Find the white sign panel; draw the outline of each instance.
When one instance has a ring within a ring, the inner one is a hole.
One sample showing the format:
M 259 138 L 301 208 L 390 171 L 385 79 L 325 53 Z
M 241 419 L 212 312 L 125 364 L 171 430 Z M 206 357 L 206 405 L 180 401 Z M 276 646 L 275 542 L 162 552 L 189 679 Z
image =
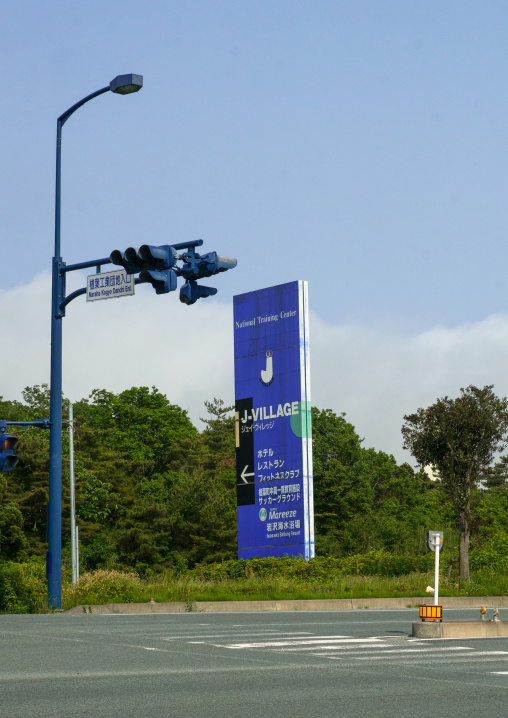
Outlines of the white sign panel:
M 104 273 L 94 274 L 87 277 L 86 297 L 87 301 L 92 301 L 129 296 L 134 296 L 135 279 L 135 275 L 129 275 L 122 269 Z

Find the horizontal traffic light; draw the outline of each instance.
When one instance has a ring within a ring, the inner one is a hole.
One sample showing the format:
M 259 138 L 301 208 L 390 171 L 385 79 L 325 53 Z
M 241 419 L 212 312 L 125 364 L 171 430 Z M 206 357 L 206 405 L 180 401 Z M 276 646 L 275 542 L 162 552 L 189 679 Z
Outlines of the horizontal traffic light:
M 165 294 L 177 289 L 177 277 L 182 276 L 186 281 L 180 292 L 180 300 L 187 304 L 194 304 L 198 299 L 216 294 L 217 289 L 199 286 L 195 280 L 212 276 L 236 267 L 237 263 L 236 259 L 218 255 L 217 252 L 210 252 L 203 255 L 196 253 L 196 247 L 202 246 L 202 239 L 188 242 L 157 246 L 145 244 L 138 248 L 130 247 L 123 252 L 115 249 L 110 255 L 110 261 L 114 264 L 123 267 L 126 273 L 130 275 L 140 273 L 136 283 L 150 283 L 158 294 Z
M 0 471 L 11 471 L 17 464 L 19 460 L 17 456 L 13 455 L 15 450 L 19 444 L 19 440 L 15 437 L 11 435 L 3 433 L 0 433 Z
M 188 305 L 194 304 L 199 299 L 214 295 L 217 293 L 217 289 L 215 288 L 198 285 L 195 281 L 188 281 L 180 288 L 180 301 Z

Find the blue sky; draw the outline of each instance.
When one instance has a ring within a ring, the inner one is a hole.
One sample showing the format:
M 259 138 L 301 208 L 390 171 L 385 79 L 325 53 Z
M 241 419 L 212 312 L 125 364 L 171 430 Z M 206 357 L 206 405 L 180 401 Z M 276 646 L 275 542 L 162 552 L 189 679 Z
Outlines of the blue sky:
M 204 250 L 237 257 L 239 267 L 214 281 L 220 292 L 204 309 L 183 307 L 175 296 L 157 297 L 157 306 L 148 287 L 139 288 L 134 310 L 69 308 L 64 330 L 69 354 L 64 377 L 66 393 L 75 399 L 97 386 L 115 390 L 153 382 L 180 400 L 173 383 L 164 384 L 165 372 L 140 372 L 147 358 L 131 313 L 167 337 L 159 349 L 166 357 L 167 373 L 174 375 L 182 350 L 196 375 L 220 334 L 222 353 L 213 360 L 225 367 L 223 379 L 209 375 L 200 395 L 189 384 L 184 393 L 191 415 L 198 416 L 197 402 L 214 395 L 232 396 L 229 313 L 234 294 L 297 279 L 308 279 L 315 340 L 312 357 L 315 404 L 346 412 L 368 444 L 400 455 L 401 416 L 441 395 L 456 395 L 461 385 L 493 383 L 498 394 L 508 393 L 504 370 L 508 340 L 506 261 L 508 134 L 507 4 L 500 2 L 257 1 L 115 2 L 19 1 L 0 10 L 3 122 L 0 181 L 1 300 L 10 312 L 9 378 L 0 381 L 0 396 L 17 399 L 23 386 L 49 379 L 49 309 L 35 320 L 47 296 L 47 277 L 53 252 L 55 132 L 57 116 L 83 96 L 108 84 L 116 74 L 132 72 L 144 75 L 144 90 L 126 98 L 107 93 L 81 109 L 65 124 L 63 146 L 62 254 L 68 264 L 104 256 L 114 249 L 204 238 Z M 115 354 L 85 371 L 79 363 L 102 330 L 113 342 L 117 331 L 130 347 L 129 360 L 115 366 Z

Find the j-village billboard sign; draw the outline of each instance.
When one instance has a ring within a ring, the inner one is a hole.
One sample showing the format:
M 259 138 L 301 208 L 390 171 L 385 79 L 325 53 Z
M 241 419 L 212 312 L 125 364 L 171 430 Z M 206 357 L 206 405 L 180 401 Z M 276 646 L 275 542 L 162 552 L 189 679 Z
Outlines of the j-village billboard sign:
M 239 559 L 246 559 L 257 556 L 302 556 L 307 560 L 314 556 L 314 536 L 309 349 L 308 342 L 308 291 L 306 282 L 296 281 L 290 283 L 234 296 L 235 400 L 238 542 Z

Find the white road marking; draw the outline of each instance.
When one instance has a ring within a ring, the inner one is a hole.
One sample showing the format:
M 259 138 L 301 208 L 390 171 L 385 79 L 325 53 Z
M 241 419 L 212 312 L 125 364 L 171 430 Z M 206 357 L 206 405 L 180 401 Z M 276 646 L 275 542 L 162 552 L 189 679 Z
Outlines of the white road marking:
M 473 656 L 493 656 L 504 655 L 508 654 L 508 651 L 486 651 L 476 652 L 467 653 L 467 657 L 463 659 L 454 659 L 455 661 L 460 660 L 469 660 Z M 354 658 L 354 660 L 384 660 L 384 655 L 374 656 L 359 656 Z M 439 656 L 435 656 L 435 658 L 442 658 Z M 443 658 L 445 657 L 443 654 Z
M 376 650 L 369 650 L 367 655 L 383 654 L 381 655 L 392 654 L 408 654 L 431 653 L 440 653 L 452 651 L 473 650 L 472 648 L 464 647 L 452 647 L 448 649 L 431 648 L 419 649 L 393 649 L 389 648 L 386 650 L 377 650 L 379 646 L 376 646 Z M 366 651 L 356 651 L 347 654 L 347 655 L 360 654 L 366 655 Z M 328 647 L 322 647 L 323 651 Z M 328 654 L 320 654 L 324 656 Z M 467 654 L 471 656 L 475 654 Z M 333 649 L 335 647 L 329 647 Z M 317 653 L 312 655 L 318 655 Z
M 232 644 L 216 645 L 219 647 L 234 649 L 261 648 L 281 647 L 299 645 L 327 644 L 348 643 L 360 643 L 365 644 L 376 643 L 380 643 L 382 639 L 374 638 L 351 638 L 339 636 L 340 637 L 323 637 L 301 640 L 292 640 L 265 642 Z
M 227 633 L 208 635 L 197 635 L 192 637 L 195 638 L 203 639 L 216 638 L 233 638 L 241 636 L 263 636 L 276 638 L 279 636 L 285 636 L 285 640 L 290 640 L 290 636 L 295 636 L 295 640 L 304 636 L 313 636 L 312 632 L 289 632 L 267 631 L 257 631 L 253 630 L 248 632 L 230 634 L 232 633 Z M 183 636 L 173 636 L 169 637 L 162 637 L 161 640 L 179 640 L 185 637 Z M 190 643 L 195 642 L 205 642 L 200 640 L 201 641 L 189 641 Z
M 394 653 L 413 653 L 436 652 L 448 651 L 473 650 L 472 648 L 462 647 L 452 647 L 448 649 L 441 648 L 407 649 L 395 649 L 391 648 L 391 644 L 375 644 L 373 649 L 370 644 L 364 648 L 368 649 L 368 655 L 379 653 L 387 654 Z M 319 650 L 339 652 L 346 651 L 348 655 L 361 654 L 365 655 L 366 650 L 360 651 L 349 650 L 359 647 L 356 645 L 351 647 L 342 645 L 324 645 L 319 647 Z M 282 649 L 276 649 L 276 651 L 284 652 L 301 651 L 310 651 L 315 650 L 315 646 L 308 648 Z M 312 655 L 321 655 L 315 653 Z
M 275 648 L 273 652 L 297 652 L 314 651 L 318 648 L 325 651 L 337 651 L 335 652 L 346 651 L 350 656 L 353 651 L 350 649 L 358 648 L 358 642 L 351 646 L 342 643 L 338 643 L 334 645 L 317 645 L 295 648 Z M 388 648 L 390 644 L 376 644 L 376 648 Z M 367 644 L 365 648 L 370 648 L 371 644 Z M 363 654 L 365 651 L 361 651 Z
M 346 646 L 342 645 L 328 646 L 319 646 L 319 651 L 334 651 L 336 654 L 346 650 L 349 657 L 356 653 L 364 655 L 368 652 L 368 656 L 378 653 L 410 653 L 430 653 L 441 652 L 446 650 L 451 651 L 471 651 L 474 649 L 461 646 L 446 649 L 444 648 L 391 648 L 389 644 L 383 645 L 377 642 L 374 648 L 370 645 L 365 647 L 363 651 L 350 650 L 359 646 Z M 290 653 L 296 651 L 316 651 L 316 646 L 302 648 L 280 648 L 274 649 L 278 652 Z M 316 656 L 320 655 L 325 656 L 330 654 L 324 653 L 314 653 L 311 655 Z
M 492 674 L 501 675 L 508 675 L 508 671 L 499 671 L 495 672 L 491 672 Z

